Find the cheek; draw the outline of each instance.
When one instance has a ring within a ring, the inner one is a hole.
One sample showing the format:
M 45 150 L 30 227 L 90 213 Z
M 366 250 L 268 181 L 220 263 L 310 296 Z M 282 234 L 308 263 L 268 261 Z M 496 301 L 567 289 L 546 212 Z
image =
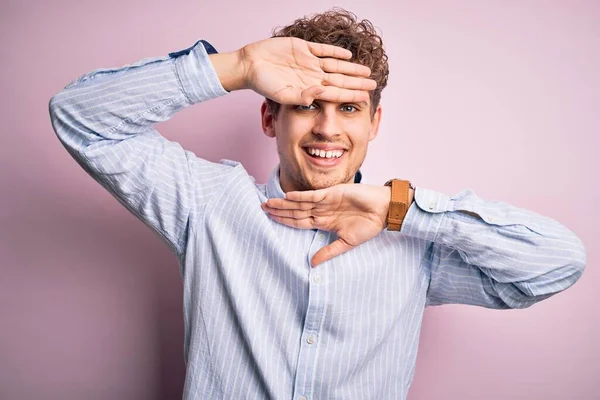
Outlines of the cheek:
M 287 164 L 291 163 L 293 164 L 297 164 L 297 159 L 302 155 L 298 152 L 301 150 L 298 145 L 302 136 L 295 134 L 293 130 L 289 130 L 289 126 L 282 126 L 277 132 L 276 138 L 276 142 L 280 160 Z
M 287 143 L 291 145 L 298 142 L 304 135 L 306 131 L 306 123 L 292 118 L 283 118 L 278 124 L 278 138 L 283 142 Z
M 361 149 L 367 146 L 370 140 L 370 126 L 361 125 L 360 127 L 354 127 L 353 133 L 349 133 L 349 137 L 353 145 L 357 149 Z
M 300 150 L 299 144 L 307 141 L 307 135 L 311 135 L 310 130 L 306 130 L 298 126 L 294 126 L 292 127 L 287 127 L 290 128 L 286 131 L 284 141 L 285 139 L 286 147 L 292 151 L 296 151 Z

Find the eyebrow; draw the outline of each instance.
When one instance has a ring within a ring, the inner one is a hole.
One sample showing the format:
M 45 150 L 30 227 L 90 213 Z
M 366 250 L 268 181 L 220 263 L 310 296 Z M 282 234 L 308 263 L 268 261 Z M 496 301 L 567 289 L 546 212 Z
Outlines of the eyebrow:
M 355 102 L 350 101 L 346 102 L 338 103 L 340 104 L 356 104 L 364 107 L 368 107 L 369 106 L 367 102 L 361 101 L 363 102 Z
M 369 105 L 368 103 L 364 101 L 360 102 L 354 102 L 350 101 L 348 102 L 338 103 L 341 104 L 356 104 L 365 107 L 369 107 Z M 318 104 L 324 101 L 320 100 L 315 100 L 314 102 Z

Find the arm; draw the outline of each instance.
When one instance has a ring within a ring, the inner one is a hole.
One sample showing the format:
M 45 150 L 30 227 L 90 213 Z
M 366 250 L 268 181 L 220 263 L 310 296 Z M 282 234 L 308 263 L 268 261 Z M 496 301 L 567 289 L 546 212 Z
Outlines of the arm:
M 58 138 L 72 156 L 88 174 L 105 188 L 131 212 L 157 233 L 179 255 L 183 250 L 191 213 L 201 213 L 203 208 L 218 191 L 230 167 L 213 163 L 197 158 L 192 152 L 184 150 L 178 143 L 167 140 L 152 127 L 155 123 L 167 120 L 185 107 L 221 96 L 227 93 L 221 85 L 202 42 L 197 42 L 193 47 L 164 57 L 145 59 L 120 68 L 95 70 L 73 81 L 51 99 L 49 106 L 52 124 Z M 215 50 L 207 43 L 208 50 Z
M 557 221 L 501 202 L 481 200 L 472 190 L 465 190 L 453 197 L 422 188 L 415 188 L 414 198 L 404 218 L 400 233 L 424 240 L 428 247 L 423 263 L 430 279 L 426 305 L 458 303 L 494 308 L 524 308 L 549 297 L 573 285 L 584 272 L 586 257 L 584 246 L 578 237 Z M 336 232 L 339 238 L 331 244 L 319 250 L 313 257 L 313 265 L 318 264 L 361 244 L 379 234 L 385 226 L 390 200 L 390 188 L 362 184 L 358 185 L 348 184 L 314 191 L 288 192 L 285 199 L 270 199 L 262 206 L 275 220 L 290 226 L 306 229 L 322 229 Z
M 77 79 L 50 100 L 50 115 L 55 132 L 66 149 L 84 169 L 130 211 L 161 236 L 178 255 L 183 253 L 191 218 L 200 215 L 226 182 L 225 176 L 232 167 L 207 162 L 160 135 L 152 126 L 158 122 L 167 120 L 183 108 L 224 95 L 229 90 L 249 88 L 280 103 L 293 104 L 310 104 L 315 99 L 329 100 L 333 99 L 362 100 L 369 98 L 368 90 L 375 88 L 376 82 L 366 78 L 371 74 L 369 68 L 338 59 L 351 59 L 350 51 L 333 46 L 316 44 L 293 38 L 274 38 L 250 44 L 233 53 L 217 54 L 210 44 L 201 40 L 190 48 L 159 58 L 145 59 L 121 68 L 96 70 Z
M 481 200 L 472 190 L 465 190 L 453 197 L 418 187 L 415 192 L 415 200 L 408 211 L 401 229 L 401 233 L 431 242 L 425 266 L 431 276 L 426 305 L 457 304 L 467 304 L 493 308 L 526 308 L 572 286 L 582 274 L 586 263 L 585 247 L 577 236 L 557 221 L 502 202 Z

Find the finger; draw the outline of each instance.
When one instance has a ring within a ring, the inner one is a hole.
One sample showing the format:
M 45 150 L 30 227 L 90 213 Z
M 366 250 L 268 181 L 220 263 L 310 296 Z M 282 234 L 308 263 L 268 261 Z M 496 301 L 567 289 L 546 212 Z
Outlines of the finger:
M 310 101 L 302 99 L 302 91 L 290 85 L 289 85 L 268 96 L 273 100 L 281 104 L 300 105 L 304 105 L 309 106 L 314 100 L 314 96 Z M 320 93 L 318 90 L 314 90 L 316 94 Z M 321 85 L 316 87 L 322 87 Z
M 341 88 L 350 89 L 367 90 L 365 91 L 373 90 L 377 87 L 377 83 L 375 80 L 333 73 L 325 74 L 323 81 L 323 85 L 334 86 Z
M 309 106 L 313 103 L 315 99 L 322 95 L 323 91 L 324 93 L 326 89 L 324 86 L 319 85 L 315 85 L 308 88 L 302 91 L 300 96 L 301 96 L 302 103 L 301 105 Z
M 371 74 L 371 69 L 368 67 L 357 63 L 331 58 L 323 58 L 319 60 L 321 69 L 325 72 L 332 73 L 338 73 L 347 75 L 369 77 Z
M 312 54 L 318 57 L 330 57 L 342 59 L 352 59 L 352 52 L 348 50 L 341 47 L 332 45 L 312 42 L 307 42 L 310 50 Z
M 300 210 L 296 209 L 280 209 L 272 208 L 264 206 L 262 209 L 270 215 L 273 216 L 283 217 L 295 219 L 304 219 L 313 217 L 311 211 Z
M 349 244 L 341 238 L 340 238 L 335 241 L 327 246 L 324 247 L 315 253 L 311 260 L 312 267 L 316 267 L 317 265 L 329 260 L 355 247 Z
M 288 201 L 300 202 L 306 202 L 310 204 L 312 203 L 314 208 L 314 203 L 318 203 L 325 199 L 327 193 L 327 189 L 321 189 L 317 190 L 297 191 L 286 192 L 285 197 Z
M 364 102 L 369 101 L 369 92 L 365 91 L 348 89 L 342 89 L 335 86 L 318 86 L 324 90 L 320 90 L 312 96 L 305 96 L 304 93 L 315 87 L 312 87 L 304 90 L 301 96 L 303 100 L 308 102 L 303 105 L 308 105 L 313 103 L 315 99 L 332 102 L 343 103 L 347 103 Z
M 314 229 L 312 218 L 298 219 L 289 218 L 285 217 L 281 217 L 269 214 L 268 214 L 270 218 L 281 224 L 300 229 Z
M 310 202 L 298 201 L 294 201 L 278 198 L 274 198 L 268 200 L 264 203 L 267 207 L 279 209 L 291 209 L 306 210 L 310 210 L 314 208 L 315 204 Z

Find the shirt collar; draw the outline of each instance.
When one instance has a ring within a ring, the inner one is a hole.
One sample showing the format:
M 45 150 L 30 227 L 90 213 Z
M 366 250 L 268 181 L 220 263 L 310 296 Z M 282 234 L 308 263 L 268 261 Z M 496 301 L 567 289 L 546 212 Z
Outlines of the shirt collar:
M 271 175 L 267 184 L 267 198 L 284 198 L 285 194 L 282 189 L 280 183 L 279 171 L 280 169 L 279 165 L 272 171 Z M 358 170 L 355 175 L 354 183 L 360 183 L 362 178 L 362 173 Z

